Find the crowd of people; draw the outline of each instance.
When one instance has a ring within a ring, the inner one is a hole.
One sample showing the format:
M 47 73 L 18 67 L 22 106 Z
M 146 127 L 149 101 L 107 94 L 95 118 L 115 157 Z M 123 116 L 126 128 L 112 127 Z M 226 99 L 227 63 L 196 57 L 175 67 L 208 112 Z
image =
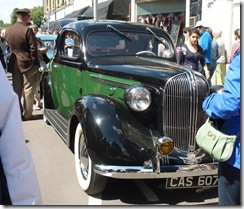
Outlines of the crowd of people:
M 4 90 L 0 97 L 1 106 L 0 129 L 1 142 L 0 169 L 1 182 L 0 197 L 1 204 L 42 204 L 42 202 L 32 158 L 26 146 L 21 125 L 21 121 L 38 119 L 33 113 L 33 108 L 34 100 L 41 107 L 40 99 L 38 96 L 38 90 L 40 75 L 40 70 L 43 70 L 49 60 L 45 60 L 45 54 L 48 50 L 37 37 L 38 27 L 33 24 L 29 26 L 32 12 L 28 9 L 20 9 L 16 11 L 17 19 L 15 24 L 1 31 L 0 46 L 0 56 L 1 60 L 0 67 L 0 84 Z M 227 134 L 235 134 L 240 131 L 240 28 L 234 31 L 236 41 L 233 45 L 230 58 L 226 57 L 225 43 L 221 37 L 222 33 L 221 30 L 213 30 L 205 25 L 202 21 L 198 21 L 194 28 L 187 27 L 183 30 L 184 38 L 184 43 L 179 52 L 178 61 L 180 65 L 184 65 L 189 67 L 204 74 L 210 85 L 223 85 L 223 90 L 221 94 L 215 92 L 206 98 L 203 104 L 203 108 L 208 116 L 214 119 L 222 119 L 222 123 L 221 130 Z M 240 136 L 236 141 L 234 153 L 228 162 L 219 163 L 218 175 L 219 183 L 218 187 L 219 205 L 240 205 Z M 4 71 L 12 72 L 12 80 L 13 92 L 9 86 Z M 14 128 L 19 128 L 18 136 L 13 136 L 16 132 L 11 131 L 10 123 L 16 124 Z M 16 143 L 11 149 L 16 146 L 18 151 L 14 152 L 7 152 L 10 144 Z M 22 177 L 27 183 L 28 187 L 23 187 L 20 184 Z M 20 159 L 22 150 L 24 154 L 22 162 L 15 162 L 15 160 Z M 14 163 L 20 164 L 18 173 L 15 169 Z M 227 72 L 226 70 L 226 62 L 231 63 Z M 6 149 L 2 147 L 6 141 Z M 12 156 L 6 156 L 10 153 L 12 153 Z M 28 168 L 28 172 L 24 171 Z
M 183 30 L 183 45 L 178 48 L 178 63 L 189 67 L 204 74 L 208 81 L 210 87 L 216 85 L 224 85 L 224 82 L 227 69 L 226 70 L 227 66 L 231 61 L 234 55 L 240 48 L 240 29 L 236 29 L 234 32 L 235 41 L 232 47 L 230 55 L 228 56 L 224 41 L 221 37 L 222 35 L 222 31 L 218 29 L 211 30 L 213 29 L 211 27 L 207 27 L 203 21 L 198 21 L 194 27 L 185 27 Z M 202 55 L 204 58 L 204 64 L 202 59 Z M 193 46 L 195 48 L 188 49 Z

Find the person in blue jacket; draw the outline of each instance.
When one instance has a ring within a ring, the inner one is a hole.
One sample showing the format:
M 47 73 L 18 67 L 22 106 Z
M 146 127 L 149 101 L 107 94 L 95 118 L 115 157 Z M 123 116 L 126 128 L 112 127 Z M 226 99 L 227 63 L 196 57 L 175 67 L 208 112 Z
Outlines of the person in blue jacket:
M 202 106 L 208 116 L 216 120 L 221 120 L 221 125 L 219 129 L 222 132 L 229 135 L 236 135 L 240 134 L 240 55 L 240 51 L 238 51 L 232 60 L 226 75 L 225 78 L 225 82 L 222 93 L 213 93 L 205 99 Z M 239 135 L 236 141 L 233 153 L 229 160 L 225 162 L 219 162 L 218 173 L 218 187 L 219 205 L 240 205 L 240 148 L 240 135 Z
M 197 22 L 194 28 L 195 28 L 199 31 L 200 35 L 199 44 L 202 48 L 203 49 L 205 62 L 207 64 L 208 70 L 210 69 L 210 65 L 212 61 L 212 40 L 211 36 L 207 30 L 206 31 L 206 26 L 204 22 L 200 20 L 200 21 Z

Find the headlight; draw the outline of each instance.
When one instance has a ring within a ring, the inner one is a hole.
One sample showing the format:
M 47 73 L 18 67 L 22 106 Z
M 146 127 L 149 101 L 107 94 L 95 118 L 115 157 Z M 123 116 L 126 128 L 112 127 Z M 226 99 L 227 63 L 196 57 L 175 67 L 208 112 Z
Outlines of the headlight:
M 150 93 L 145 87 L 136 85 L 128 88 L 125 93 L 125 99 L 127 103 L 130 107 L 131 108 L 135 111 L 143 111 L 147 109 L 150 106 L 151 102 L 151 95 Z
M 174 148 L 174 144 L 173 140 L 168 137 L 161 137 L 163 138 L 159 138 L 157 142 L 157 151 L 162 155 L 166 155 L 170 154 L 173 150 Z

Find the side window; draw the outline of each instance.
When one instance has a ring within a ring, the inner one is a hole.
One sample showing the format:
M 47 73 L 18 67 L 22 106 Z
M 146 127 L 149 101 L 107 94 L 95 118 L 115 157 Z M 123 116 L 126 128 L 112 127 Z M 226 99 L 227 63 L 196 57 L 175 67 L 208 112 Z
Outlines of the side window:
M 61 36 L 63 37 L 61 43 L 60 54 L 65 55 L 63 56 L 73 57 L 77 57 L 79 56 L 81 51 L 80 46 L 80 40 L 77 34 L 76 34 L 72 31 L 67 31 Z M 73 44 L 71 44 L 67 45 L 67 40 L 69 40 L 68 42 Z

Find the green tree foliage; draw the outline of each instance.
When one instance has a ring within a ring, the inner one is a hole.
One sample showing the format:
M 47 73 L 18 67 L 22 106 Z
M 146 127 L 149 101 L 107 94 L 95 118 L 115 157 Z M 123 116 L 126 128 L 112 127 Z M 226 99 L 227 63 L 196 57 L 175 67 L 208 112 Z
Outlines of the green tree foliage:
M 39 7 L 34 7 L 31 9 L 32 13 L 31 21 L 39 27 L 41 26 L 44 14 L 43 10 L 43 6 L 37 6 Z M 15 8 L 11 14 L 11 24 L 14 24 L 15 23 L 17 19 L 16 12 L 19 8 Z
M 18 9 L 19 8 L 15 8 L 11 14 L 11 25 L 15 23 L 17 19 L 16 12 Z
M 37 25 L 39 27 L 41 27 L 44 15 L 43 8 L 43 6 L 39 6 L 37 7 L 33 7 L 32 12 L 32 19 L 33 23 Z

